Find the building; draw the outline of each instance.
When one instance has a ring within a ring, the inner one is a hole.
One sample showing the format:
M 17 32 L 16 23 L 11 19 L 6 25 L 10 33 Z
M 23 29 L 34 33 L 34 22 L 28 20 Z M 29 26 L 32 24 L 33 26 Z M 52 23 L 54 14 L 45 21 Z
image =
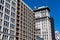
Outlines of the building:
M 17 8 L 16 4 L 17 0 L 0 0 L 0 40 L 15 40 L 16 38 L 16 17 L 17 9 L 16 6 Z
M 43 7 L 39 7 L 37 10 L 36 6 L 34 10 L 36 19 L 36 24 L 35 24 L 37 29 L 38 27 L 40 30 L 40 35 L 43 36 L 44 40 L 54 40 L 56 38 L 52 35 L 54 35 L 54 28 L 53 30 L 54 26 L 52 24 L 53 22 L 51 17 L 50 16 L 50 9 L 46 6 L 41 6 Z M 52 32 L 53 32 L 53 33 L 52 34 Z
M 32 11 L 30 7 L 29 7 L 21 0 L 0 0 L 0 40 L 35 40 L 35 15 L 33 11 Z
M 35 15 L 33 11 L 32 11 L 30 7 L 27 7 L 29 6 L 22 1 L 23 0 L 18 0 L 17 3 L 17 18 L 16 22 L 17 20 L 16 27 L 17 25 L 16 32 L 16 40 L 35 40 Z
M 60 40 L 60 33 L 57 31 L 55 31 L 55 38 L 56 40 Z
M 52 36 L 52 40 L 55 40 L 55 33 L 54 24 L 54 20 L 51 16 L 50 20 L 51 22 L 51 30 Z

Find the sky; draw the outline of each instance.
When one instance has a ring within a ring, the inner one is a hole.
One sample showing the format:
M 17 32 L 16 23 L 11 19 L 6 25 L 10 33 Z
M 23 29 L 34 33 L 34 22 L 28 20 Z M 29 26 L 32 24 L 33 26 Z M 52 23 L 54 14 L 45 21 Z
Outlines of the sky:
M 51 11 L 50 12 L 51 17 L 55 18 L 54 19 L 54 24 L 55 30 L 60 32 L 60 0 L 23 0 L 33 11 L 35 5 L 37 8 L 43 6 L 48 6 L 49 7 Z

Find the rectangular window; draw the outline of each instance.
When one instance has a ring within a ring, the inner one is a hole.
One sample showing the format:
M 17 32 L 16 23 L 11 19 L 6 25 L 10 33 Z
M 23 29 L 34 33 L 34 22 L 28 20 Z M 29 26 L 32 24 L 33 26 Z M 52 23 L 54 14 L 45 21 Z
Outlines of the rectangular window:
M 16 3 L 12 1 L 12 5 L 15 7 L 16 7 Z
M 1 38 L 1 33 L 0 35 L 0 40 Z
M 14 37 L 10 37 L 10 39 L 8 40 L 14 40 Z
M 4 16 L 2 15 L 4 14 L 0 12 L 0 17 Z
M 5 0 L 10 3 L 11 0 Z
M 15 23 L 15 19 L 11 18 L 11 22 L 14 23 Z
M 2 27 L 3 26 L 0 26 L 0 31 Z
M 3 35 L 2 40 L 8 40 L 8 36 L 7 35 Z
M 6 7 L 5 9 L 5 13 L 10 14 L 10 9 L 9 11 Z
M 19 39 L 22 40 L 22 38 Z
M 16 2 L 18 0 L 13 0 Z
M 10 5 L 7 3 L 6 2 L 5 6 L 10 9 Z
M 2 23 L 2 19 L 0 19 L 0 26 Z
M 0 0 L 0 3 L 4 4 L 4 0 Z
M 15 13 L 11 12 L 11 16 L 15 18 Z
M 9 26 L 9 22 L 5 21 L 4 22 L 4 26 L 8 26 L 7 27 Z
M 15 12 L 15 8 L 13 7 L 11 7 L 11 9 L 14 13 Z
M 15 25 L 11 24 L 10 23 L 10 28 L 14 29 Z
M 3 10 L 3 7 L 4 6 L 0 5 L 0 10 L 4 11 Z
M 9 20 L 9 16 L 5 14 L 4 17 L 4 19 Z
M 14 31 L 12 30 L 10 30 L 10 34 L 13 35 L 14 35 Z
M 7 28 L 3 28 L 3 33 L 9 34 L 8 33 L 8 29 Z

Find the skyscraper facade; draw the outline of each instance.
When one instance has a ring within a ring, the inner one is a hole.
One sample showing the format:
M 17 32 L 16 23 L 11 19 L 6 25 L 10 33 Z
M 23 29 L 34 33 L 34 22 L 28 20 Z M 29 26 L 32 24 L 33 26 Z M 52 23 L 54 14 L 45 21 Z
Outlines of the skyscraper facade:
M 35 15 L 31 8 L 27 5 L 21 0 L 0 0 L 0 40 L 35 40 Z
M 35 40 L 35 15 L 33 11 L 32 11 L 30 7 L 27 7 L 29 6 L 22 1 L 23 0 L 18 0 L 17 3 L 17 18 L 16 22 L 17 20 L 16 27 L 17 25 L 16 30 L 16 40 Z
M 50 10 L 47 6 L 41 6 L 43 7 L 39 7 L 37 10 L 35 7 L 34 13 L 35 11 L 36 23 L 35 25 L 37 26 L 35 27 L 40 29 L 40 34 L 39 32 L 40 36 L 41 36 L 45 39 L 43 40 L 53 40 L 55 38 L 51 37 L 53 36 L 51 35 L 55 33 L 52 33 L 52 28 L 54 32 L 54 29 L 52 27 L 54 26 L 50 25 L 53 23 L 51 23 Z
M 16 17 L 17 9 L 16 6 L 17 8 L 16 4 L 17 0 L 0 0 L 0 40 L 15 40 L 16 38 Z

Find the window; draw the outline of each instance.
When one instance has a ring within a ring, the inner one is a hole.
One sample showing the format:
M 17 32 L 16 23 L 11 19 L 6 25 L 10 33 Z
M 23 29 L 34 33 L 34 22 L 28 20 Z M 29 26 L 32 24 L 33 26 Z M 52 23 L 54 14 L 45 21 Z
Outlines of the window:
M 22 40 L 22 38 L 19 39 Z
M 0 40 L 1 38 L 1 33 L 0 35 Z
M 8 36 L 7 35 L 3 35 L 2 40 L 8 40 Z
M 15 6 L 16 4 L 16 3 L 12 1 L 12 5 Z
M 4 0 L 0 0 L 0 3 L 4 4 Z
M 0 26 L 2 23 L 2 19 L 0 19 Z
M 10 3 L 11 0 L 5 0 Z
M 3 26 L 0 26 L 0 31 L 2 27 Z
M 15 13 L 11 12 L 11 16 L 15 18 Z
M 17 5 L 20 6 L 19 2 Z
M 8 8 L 10 8 L 10 5 L 7 3 L 4 5 Z
M 0 5 L 0 10 L 4 11 L 3 10 L 3 7 L 4 6 Z
M 14 35 L 14 31 L 10 30 L 10 34 L 13 35 Z
M 8 33 L 8 29 L 7 28 L 3 28 L 3 33 L 9 34 Z
M 14 40 L 14 37 L 10 37 L 10 39 L 8 40 Z
M 2 15 L 4 14 L 0 12 L 0 17 L 4 16 Z
M 10 23 L 10 28 L 14 29 L 15 25 L 11 24 Z
M 5 21 L 4 22 L 4 26 L 8 26 L 7 27 L 9 26 L 9 22 Z
M 13 7 L 10 9 L 14 12 L 15 12 L 15 8 Z
M 13 0 L 16 2 L 18 0 Z
M 4 17 L 4 19 L 9 20 L 9 16 L 5 14 Z
M 15 23 L 15 19 L 11 18 L 11 22 L 14 23 Z
M 5 13 L 10 14 L 10 9 L 9 11 L 6 7 L 5 9 Z
M 40 11 L 40 13 L 44 13 L 44 11 Z

